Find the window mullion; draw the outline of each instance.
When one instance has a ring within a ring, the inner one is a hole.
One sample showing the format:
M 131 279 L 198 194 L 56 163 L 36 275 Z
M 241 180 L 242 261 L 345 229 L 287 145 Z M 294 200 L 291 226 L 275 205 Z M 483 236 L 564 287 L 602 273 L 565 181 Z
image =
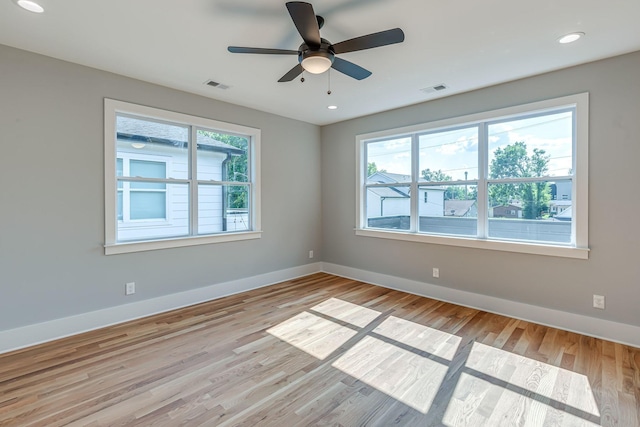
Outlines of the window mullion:
M 419 138 L 417 134 L 413 134 L 411 137 L 411 165 L 412 171 L 411 175 L 412 177 L 410 187 L 410 232 L 416 232 L 420 229 L 419 225 L 420 221 L 419 214 L 419 192 L 418 188 L 419 172 Z
M 482 239 L 487 239 L 488 233 L 488 213 L 489 209 L 488 196 L 488 187 L 487 183 L 488 175 L 488 126 L 485 121 L 478 126 L 478 173 L 477 196 L 477 238 Z
M 122 207 L 123 217 L 123 221 L 130 221 L 130 183 L 125 181 L 123 184 L 122 192 L 123 196 Z
M 189 235 L 198 235 L 198 195 L 197 172 L 197 130 L 195 126 L 191 126 L 190 129 L 188 146 L 189 150 L 188 163 L 188 173 L 190 197 L 189 198 Z

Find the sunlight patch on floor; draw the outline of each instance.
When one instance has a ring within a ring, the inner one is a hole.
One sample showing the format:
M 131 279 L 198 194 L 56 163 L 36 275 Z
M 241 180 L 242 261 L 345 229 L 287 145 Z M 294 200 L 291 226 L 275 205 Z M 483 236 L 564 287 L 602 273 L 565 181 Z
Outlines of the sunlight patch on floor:
M 342 321 L 361 328 L 366 326 L 378 317 L 381 313 L 378 311 L 342 300 L 335 298 L 331 298 L 311 308 L 311 310 Z
M 367 335 L 336 361 L 332 366 L 423 413 L 427 413 L 447 371 L 448 366 L 382 340 Z
M 378 326 L 373 332 L 403 344 L 405 344 L 415 349 L 423 351 L 447 360 L 451 361 L 457 350 L 461 340 L 460 337 L 444 332 L 400 318 L 391 316 Z
M 590 385 L 586 376 L 522 356 L 476 342 L 473 346 L 450 401 L 443 422 L 448 426 L 514 425 L 541 426 L 547 425 L 570 426 L 595 426 L 600 414 Z
M 321 360 L 324 359 L 355 335 L 357 331 L 341 325 L 308 312 L 303 312 L 267 330 L 272 335 Z

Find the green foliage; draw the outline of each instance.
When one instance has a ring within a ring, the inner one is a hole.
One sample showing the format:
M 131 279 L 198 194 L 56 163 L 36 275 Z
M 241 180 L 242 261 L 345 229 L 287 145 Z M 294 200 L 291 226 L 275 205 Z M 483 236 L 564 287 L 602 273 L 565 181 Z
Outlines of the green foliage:
M 428 168 L 421 171 L 421 175 L 425 179 L 423 180 L 436 182 L 451 181 L 452 177 L 446 174 L 441 170 L 433 171 Z
M 454 199 L 459 200 L 475 200 L 477 197 L 477 190 L 476 186 L 472 186 L 471 188 L 466 190 L 460 186 L 448 186 L 445 191 L 444 196 L 445 201 Z M 440 182 L 453 181 L 452 177 L 441 170 L 433 171 L 428 168 L 421 171 L 422 178 L 426 181 L 435 182 Z
M 233 155 L 226 164 L 226 171 L 223 171 L 223 180 L 227 181 L 244 182 L 248 182 L 249 178 L 248 169 L 248 159 L 247 155 L 248 151 L 248 140 L 244 137 L 201 130 L 201 133 L 213 139 L 243 150 L 243 154 L 239 155 Z M 227 189 L 227 208 L 233 209 L 236 208 L 248 208 L 248 192 L 246 186 L 229 186 Z
M 386 169 L 384 169 L 378 170 L 375 162 L 369 162 L 367 165 L 367 177 L 369 177 L 377 172 L 381 172 L 382 173 L 387 172 Z
M 493 159 L 490 166 L 490 178 L 494 179 L 507 178 L 539 177 L 547 175 L 550 156 L 545 151 L 537 148 L 533 150 L 533 154 L 529 157 L 525 142 L 514 142 L 516 143 L 495 150 Z M 548 211 L 550 199 L 550 189 L 548 183 L 516 183 L 495 185 L 490 187 L 490 206 L 506 205 L 515 201 L 521 202 L 523 207 L 523 217 L 529 219 L 541 218 L 543 213 Z

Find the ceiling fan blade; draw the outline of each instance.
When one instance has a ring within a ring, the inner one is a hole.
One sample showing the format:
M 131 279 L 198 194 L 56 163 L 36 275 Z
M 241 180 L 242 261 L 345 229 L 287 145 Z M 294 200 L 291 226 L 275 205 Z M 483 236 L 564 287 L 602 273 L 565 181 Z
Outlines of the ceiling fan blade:
M 336 54 L 338 54 L 368 49 L 404 42 L 404 32 L 399 28 L 374 33 L 340 42 L 333 45 L 333 49 Z
M 337 57 L 335 57 L 332 66 L 332 68 L 357 80 L 362 80 L 368 77 L 373 73 L 349 61 L 347 61 Z
M 304 41 L 310 49 L 315 50 L 319 48 L 321 44 L 321 41 L 318 22 L 311 4 L 304 2 L 287 2 L 286 6 L 297 29 Z
M 303 72 L 303 68 L 301 64 L 298 64 L 295 66 L 282 77 L 277 81 L 280 82 L 288 82 L 293 80 L 294 79 Z
M 293 54 L 297 55 L 299 51 L 279 49 L 261 48 L 243 47 L 233 46 L 229 46 L 228 51 L 232 53 L 237 53 L 260 54 L 274 54 L 293 55 Z

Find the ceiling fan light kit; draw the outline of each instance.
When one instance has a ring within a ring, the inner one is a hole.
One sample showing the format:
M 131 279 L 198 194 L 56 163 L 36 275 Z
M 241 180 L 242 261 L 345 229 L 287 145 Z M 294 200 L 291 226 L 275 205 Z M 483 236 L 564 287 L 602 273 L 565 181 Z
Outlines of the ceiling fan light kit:
M 304 71 L 314 74 L 321 74 L 332 68 L 357 80 L 361 80 L 370 76 L 371 72 L 351 62 L 338 57 L 335 55 L 368 49 L 404 42 L 404 34 L 401 29 L 396 28 L 351 39 L 334 44 L 320 37 L 320 30 L 325 22 L 321 16 L 316 16 L 311 4 L 304 2 L 287 2 L 286 6 L 295 26 L 304 41 L 297 50 L 229 46 L 228 51 L 232 53 L 298 55 L 298 64 L 277 81 L 282 82 L 292 81 Z
M 304 55 L 300 62 L 305 71 L 314 74 L 321 74 L 327 71 L 332 66 L 334 57 L 332 53 L 328 52 L 310 51 L 306 56 Z

